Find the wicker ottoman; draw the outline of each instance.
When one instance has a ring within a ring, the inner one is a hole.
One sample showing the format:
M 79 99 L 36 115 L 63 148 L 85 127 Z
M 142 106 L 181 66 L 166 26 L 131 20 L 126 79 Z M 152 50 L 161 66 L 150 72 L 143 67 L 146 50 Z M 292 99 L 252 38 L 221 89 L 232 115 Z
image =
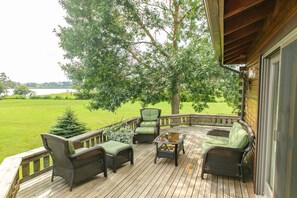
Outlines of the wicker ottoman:
M 129 162 L 130 160 L 130 164 L 133 164 L 134 158 L 133 149 L 131 145 L 120 142 L 114 141 L 110 140 L 112 141 L 108 141 L 103 143 L 98 144 L 101 146 L 105 149 L 106 153 L 106 159 L 107 167 L 111 167 L 112 168 L 114 173 L 116 173 L 117 168 L 124 163 Z

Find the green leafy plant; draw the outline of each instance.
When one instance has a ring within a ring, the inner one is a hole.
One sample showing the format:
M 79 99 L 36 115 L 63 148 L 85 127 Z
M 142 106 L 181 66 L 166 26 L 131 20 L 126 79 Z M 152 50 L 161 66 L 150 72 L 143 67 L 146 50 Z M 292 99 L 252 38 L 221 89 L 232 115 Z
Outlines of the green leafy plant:
M 32 92 L 26 85 L 20 85 L 16 87 L 13 92 L 15 93 L 13 94 L 20 95 L 26 95 Z
M 108 140 L 112 140 L 121 142 L 129 144 L 132 144 L 132 139 L 134 135 L 134 133 L 132 129 L 126 124 L 126 125 L 119 124 L 115 124 L 111 126 L 106 128 L 105 129 L 103 133 L 106 137 Z
M 74 111 L 69 108 L 68 107 L 62 117 L 59 117 L 57 121 L 57 124 L 51 127 L 49 131 L 50 135 L 51 134 L 62 136 L 66 138 L 68 138 L 85 133 L 88 129 L 86 126 L 86 124 L 84 123 L 79 122 L 77 117 L 74 112 Z

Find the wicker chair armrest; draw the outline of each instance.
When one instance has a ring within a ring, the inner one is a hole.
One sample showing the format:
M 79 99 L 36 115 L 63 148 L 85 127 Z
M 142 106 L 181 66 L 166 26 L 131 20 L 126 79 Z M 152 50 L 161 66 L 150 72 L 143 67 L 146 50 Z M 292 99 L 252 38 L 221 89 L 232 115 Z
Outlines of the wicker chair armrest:
M 160 118 L 157 118 L 156 123 L 157 121 L 157 127 L 160 127 Z
M 230 131 L 222 129 L 212 129 L 214 130 L 210 130 L 207 134 L 207 135 L 218 136 L 225 137 L 229 137 L 229 135 Z
M 141 117 L 137 119 L 137 127 L 140 127 L 141 122 L 143 122 L 143 118 Z
M 84 144 L 82 142 L 78 141 L 73 141 L 73 145 L 75 149 L 83 148 L 84 146 Z
M 100 155 L 105 156 L 106 153 L 104 148 L 98 145 L 96 145 L 96 146 L 82 150 L 71 155 L 69 155 L 69 158 L 75 160 L 81 160 L 92 157 L 96 155 Z
M 212 160 L 225 161 L 236 161 L 239 163 L 241 162 L 243 155 L 245 151 L 243 149 L 239 149 L 227 147 L 215 146 L 213 147 L 211 147 L 205 151 L 204 155 L 205 161 Z

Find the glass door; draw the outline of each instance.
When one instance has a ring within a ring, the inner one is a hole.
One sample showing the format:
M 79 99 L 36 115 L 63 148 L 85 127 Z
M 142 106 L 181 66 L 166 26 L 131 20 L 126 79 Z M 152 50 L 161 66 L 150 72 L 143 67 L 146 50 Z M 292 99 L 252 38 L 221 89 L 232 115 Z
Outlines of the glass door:
M 279 54 L 270 57 L 268 62 L 269 72 L 268 71 L 269 77 L 269 88 L 267 101 L 268 105 L 268 110 L 267 129 L 266 156 L 266 164 L 265 191 L 264 193 L 266 197 L 272 197 L 274 188 L 275 170 L 275 166 L 276 148 L 277 144 L 278 126 L 277 127 L 278 119 L 279 96 L 279 76 L 280 58 Z

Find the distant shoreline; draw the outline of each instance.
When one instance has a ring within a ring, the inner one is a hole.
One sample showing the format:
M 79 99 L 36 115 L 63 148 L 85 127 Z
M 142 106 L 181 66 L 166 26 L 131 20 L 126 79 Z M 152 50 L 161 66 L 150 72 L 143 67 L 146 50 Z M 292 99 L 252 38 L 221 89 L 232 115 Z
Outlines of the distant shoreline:
M 35 95 L 44 95 L 55 94 L 71 92 L 75 92 L 77 91 L 76 89 L 68 88 L 29 88 L 31 91 L 35 93 Z M 8 96 L 13 95 L 13 90 L 15 89 L 8 89 Z

